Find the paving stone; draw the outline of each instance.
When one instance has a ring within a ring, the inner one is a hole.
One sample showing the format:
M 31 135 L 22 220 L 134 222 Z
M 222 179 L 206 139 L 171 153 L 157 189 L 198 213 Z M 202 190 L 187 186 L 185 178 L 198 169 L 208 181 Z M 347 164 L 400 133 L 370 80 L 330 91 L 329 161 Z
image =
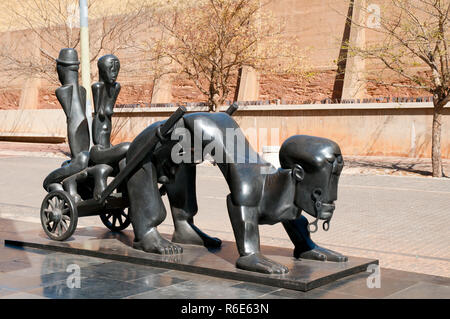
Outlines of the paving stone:
M 49 298 L 56 299 L 118 299 L 127 297 L 131 295 L 137 294 L 149 291 L 154 289 L 143 285 L 103 278 L 87 278 L 81 280 L 81 288 L 69 288 L 66 282 L 27 291 L 29 293 Z
M 446 286 L 429 283 L 421 282 L 388 296 L 389 299 L 450 299 L 450 286 Z
M 387 297 L 406 292 L 420 294 L 420 287 L 426 287 L 441 292 L 450 276 L 450 251 L 447 246 L 450 241 L 450 230 L 448 226 L 450 219 L 450 179 L 441 179 L 389 176 L 357 175 L 346 174 L 341 178 L 336 211 L 328 233 L 320 231 L 312 236 L 313 240 L 325 247 L 350 255 L 379 259 L 381 266 L 404 271 L 402 275 L 382 268 L 382 286 L 387 292 L 367 291 L 361 288 L 365 278 L 326 290 L 314 290 L 314 297 L 323 298 L 333 295 L 353 297 L 355 292 L 367 297 Z M 0 217 L 8 216 L 8 220 L 0 219 L 0 240 L 7 234 L 40 230 L 39 207 L 45 193 L 41 184 L 47 173 L 61 164 L 61 158 L 0 157 L 0 170 L 6 174 L 0 183 Z M 227 215 L 225 197 L 228 193 L 228 187 L 216 167 L 199 167 L 197 181 L 199 212 L 194 219 L 203 231 L 226 240 L 234 240 L 232 229 Z M 0 275 L 7 274 L 32 277 L 65 271 L 69 263 L 79 263 L 82 268 L 106 262 L 100 261 L 73 259 L 52 253 L 36 257 L 40 253 L 23 250 L 14 251 L 2 244 L 0 248 Z M 266 245 L 293 248 L 281 225 L 261 226 L 261 242 Z M 82 225 L 103 226 L 97 217 L 80 218 L 80 226 L 75 235 L 84 235 Z M 170 234 L 173 229 L 172 219 L 168 218 L 160 227 Z M 187 276 L 177 278 L 189 281 L 198 279 L 203 282 L 202 276 Z M 289 291 L 278 290 L 269 294 L 283 298 L 283 293 L 290 295 Z M 233 294 L 239 295 L 237 291 L 250 292 L 243 288 L 231 287 Z M 239 284 L 239 282 L 227 282 L 228 287 Z M 167 288 L 186 283 L 181 282 L 161 288 Z M 418 285 L 434 283 L 440 287 Z M 223 285 L 214 285 L 218 289 L 224 289 Z M 21 189 L 21 192 L 11 192 L 12 189 Z M 147 292 L 156 296 L 156 291 Z M 430 278 L 423 274 L 435 275 Z M 20 223 L 25 220 L 32 223 Z M 133 280 L 149 277 L 145 276 Z M 267 294 L 260 297 L 266 298 Z

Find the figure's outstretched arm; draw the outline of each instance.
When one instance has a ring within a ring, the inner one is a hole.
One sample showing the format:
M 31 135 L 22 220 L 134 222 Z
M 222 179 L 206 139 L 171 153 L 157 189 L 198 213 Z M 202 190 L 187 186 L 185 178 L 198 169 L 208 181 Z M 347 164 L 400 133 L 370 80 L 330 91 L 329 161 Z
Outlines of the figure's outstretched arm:
M 230 194 L 227 198 L 227 206 L 237 246 L 240 256 L 236 262 L 236 266 L 241 269 L 270 274 L 282 274 L 288 272 L 288 268 L 269 259 L 262 255 L 260 251 L 260 242 L 258 220 L 258 213 L 256 207 L 236 206 L 233 204 Z

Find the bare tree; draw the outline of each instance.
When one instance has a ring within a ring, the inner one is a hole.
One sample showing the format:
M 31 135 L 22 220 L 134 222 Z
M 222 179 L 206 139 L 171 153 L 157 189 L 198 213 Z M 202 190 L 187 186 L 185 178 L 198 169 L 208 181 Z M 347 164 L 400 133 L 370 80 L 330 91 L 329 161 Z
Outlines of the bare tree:
M 78 48 L 80 40 L 79 17 L 79 9 L 78 0 L 34 0 L 30 1 L 7 1 L 0 3 L 0 9 L 5 11 L 11 19 L 11 28 L 17 30 L 14 36 L 0 52 L 3 62 L 2 69 L 8 72 L 12 77 L 43 77 L 55 83 L 57 81 L 54 62 L 60 49 L 65 47 Z M 156 1 L 147 0 L 139 1 L 123 0 L 119 2 L 110 2 L 105 6 L 104 1 L 90 0 L 88 4 L 90 12 L 90 58 L 92 64 L 103 54 L 108 53 L 116 54 L 130 50 L 140 45 L 139 40 L 148 28 L 152 27 L 154 22 L 153 15 Z M 137 69 L 134 65 L 126 65 L 130 70 Z M 97 68 L 92 65 L 92 71 L 96 72 Z M 142 58 L 137 60 L 143 63 Z M 24 48 L 29 51 L 24 53 Z
M 365 59 L 375 61 L 378 67 L 374 67 L 367 80 L 379 85 L 395 87 L 405 87 L 429 91 L 433 96 L 432 154 L 432 168 L 434 177 L 440 177 L 444 175 L 441 156 L 441 132 L 444 107 L 450 102 L 449 41 L 450 30 L 449 23 L 450 0 L 385 0 L 382 7 L 367 6 L 359 9 L 366 12 L 369 23 L 363 25 L 356 21 L 351 22 L 358 27 L 368 28 L 377 38 L 376 42 L 368 43 L 363 47 L 358 47 L 347 44 L 350 54 L 361 56 Z
M 244 66 L 248 66 L 269 72 L 292 73 L 300 74 L 304 68 L 304 57 L 300 48 L 295 45 L 295 39 L 286 40 L 282 21 L 278 18 L 271 16 L 270 11 L 264 9 L 270 1 L 250 0 L 200 0 L 195 2 L 187 0 L 168 0 L 165 11 L 160 20 L 162 28 L 165 53 L 178 67 L 178 71 L 186 75 L 207 98 L 211 110 L 217 111 L 227 98 L 234 83 L 232 80 L 237 76 L 238 70 Z

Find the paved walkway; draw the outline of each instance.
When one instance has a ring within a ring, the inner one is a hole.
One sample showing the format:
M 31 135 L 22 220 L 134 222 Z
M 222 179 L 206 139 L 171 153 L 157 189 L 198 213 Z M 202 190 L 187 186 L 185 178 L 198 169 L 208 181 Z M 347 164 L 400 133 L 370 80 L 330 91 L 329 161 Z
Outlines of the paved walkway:
M 369 278 L 370 273 L 364 272 L 350 276 L 307 292 L 303 292 L 232 280 L 222 279 L 172 270 L 138 265 L 85 256 L 36 249 L 5 246 L 3 240 L 10 237 L 12 233 L 41 232 L 40 225 L 0 218 L 0 299 L 65 299 L 70 298 L 93 299 L 103 298 L 150 299 L 183 299 L 190 303 L 192 299 L 236 299 L 245 304 L 244 299 L 258 299 L 264 305 L 263 299 L 350 299 L 383 298 L 394 299 L 415 298 L 450 299 L 450 278 L 426 275 L 383 268 L 380 269 L 379 288 L 369 288 L 367 282 L 372 282 Z M 182 309 L 170 309 L 170 313 L 179 313 Z
M 344 174 L 341 179 L 337 207 L 329 232 L 320 231 L 313 235 L 313 239 L 319 244 L 349 255 L 379 259 L 382 267 L 441 276 L 450 277 L 450 227 L 450 179 L 436 179 L 420 177 L 409 177 Z M 2 176 L 0 183 L 0 217 L 30 222 L 39 223 L 39 208 L 45 193 L 41 186 L 42 181 L 49 172 L 60 165 L 62 158 L 21 156 L 12 153 L 2 158 L 0 150 L 0 169 Z M 216 167 L 199 167 L 198 181 L 199 212 L 195 222 L 202 230 L 226 240 L 234 240 L 231 226 L 227 216 L 225 198 L 228 193 L 228 188 Z M 272 226 L 261 226 L 261 240 L 263 244 L 284 247 L 293 247 L 280 224 Z M 79 227 L 102 225 L 97 217 L 80 218 Z M 159 228 L 161 232 L 170 234 L 173 230 L 170 214 L 166 220 Z

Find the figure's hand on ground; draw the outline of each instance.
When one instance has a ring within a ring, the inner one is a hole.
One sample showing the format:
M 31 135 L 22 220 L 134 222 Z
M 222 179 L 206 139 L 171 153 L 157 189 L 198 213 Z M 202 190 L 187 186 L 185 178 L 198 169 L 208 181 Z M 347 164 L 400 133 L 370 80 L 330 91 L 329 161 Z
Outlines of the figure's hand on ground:
M 169 255 L 180 254 L 184 251 L 182 247 L 171 242 L 162 237 L 156 229 L 157 228 L 153 228 L 143 237 L 142 241 L 134 242 L 133 246 L 135 249 L 139 249 L 151 253 L 155 253 L 165 255 Z
M 337 252 L 318 246 L 317 245 L 314 249 L 307 251 L 301 253 L 296 250 L 294 250 L 294 257 L 296 258 L 312 260 L 326 261 L 335 262 L 344 262 L 349 261 L 347 257 Z
M 241 269 L 251 271 L 269 274 L 283 274 L 288 273 L 289 269 L 285 266 L 277 263 L 267 258 L 258 252 L 254 254 L 239 257 L 236 263 L 236 266 Z

